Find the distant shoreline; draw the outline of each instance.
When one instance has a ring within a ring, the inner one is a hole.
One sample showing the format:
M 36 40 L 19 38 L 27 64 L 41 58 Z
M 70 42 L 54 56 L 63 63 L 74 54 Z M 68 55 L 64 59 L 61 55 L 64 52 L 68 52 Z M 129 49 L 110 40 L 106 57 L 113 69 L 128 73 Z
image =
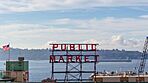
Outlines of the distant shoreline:
M 100 59 L 99 62 L 132 62 L 132 60 L 130 59 Z

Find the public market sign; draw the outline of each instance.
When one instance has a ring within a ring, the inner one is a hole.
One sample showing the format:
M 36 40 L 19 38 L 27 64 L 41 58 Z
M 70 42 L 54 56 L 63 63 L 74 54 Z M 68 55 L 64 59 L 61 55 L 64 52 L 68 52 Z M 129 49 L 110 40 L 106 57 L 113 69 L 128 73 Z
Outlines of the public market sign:
M 49 44 L 51 45 L 52 53 L 49 58 L 50 58 L 50 63 L 68 63 L 66 62 L 71 63 L 87 63 L 98 62 L 98 57 L 100 56 L 96 54 L 96 50 L 97 52 L 96 46 L 99 44 Z

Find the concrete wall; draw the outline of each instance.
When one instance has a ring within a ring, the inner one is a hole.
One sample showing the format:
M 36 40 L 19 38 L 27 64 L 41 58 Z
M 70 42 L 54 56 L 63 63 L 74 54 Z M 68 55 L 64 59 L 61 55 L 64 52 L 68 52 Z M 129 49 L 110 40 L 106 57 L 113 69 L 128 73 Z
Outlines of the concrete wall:
M 8 77 L 13 78 L 15 82 L 28 82 L 29 81 L 28 78 L 29 80 L 29 75 L 28 71 L 6 71 L 5 74 L 6 72 L 6 77 Z
M 118 77 L 105 77 L 107 78 L 103 78 L 103 82 L 120 82 L 120 78 Z
M 144 80 L 146 82 L 148 82 L 148 77 L 145 77 Z
M 136 77 L 129 77 L 129 82 L 136 82 Z

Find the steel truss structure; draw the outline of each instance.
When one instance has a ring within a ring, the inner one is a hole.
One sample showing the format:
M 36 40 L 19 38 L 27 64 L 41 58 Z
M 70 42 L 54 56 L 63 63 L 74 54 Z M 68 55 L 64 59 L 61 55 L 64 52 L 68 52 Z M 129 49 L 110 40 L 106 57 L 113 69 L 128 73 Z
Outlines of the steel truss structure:
M 145 66 L 148 53 L 148 37 L 146 37 L 146 38 L 143 49 L 143 53 L 142 53 L 140 65 L 138 70 L 138 74 L 140 74 L 144 73 L 144 70 Z

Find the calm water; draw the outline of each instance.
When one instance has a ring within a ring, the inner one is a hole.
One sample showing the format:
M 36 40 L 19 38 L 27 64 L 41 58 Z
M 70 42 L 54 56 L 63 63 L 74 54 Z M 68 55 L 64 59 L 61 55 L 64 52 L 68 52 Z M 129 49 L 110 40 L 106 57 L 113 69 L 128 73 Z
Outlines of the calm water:
M 29 72 L 30 72 L 29 76 L 30 76 L 29 80 L 32 82 L 38 82 L 42 80 L 43 79 L 47 78 L 51 76 L 51 65 L 48 60 L 44 60 L 36 61 L 31 60 L 30 62 L 29 60 Z M 98 71 L 102 71 L 103 72 L 104 70 L 109 71 L 123 71 L 134 70 L 136 66 L 137 68 L 139 65 L 139 60 L 134 60 L 131 62 L 101 62 L 97 64 L 97 69 Z M 83 68 L 86 70 L 91 70 L 93 67 L 93 65 L 91 64 L 84 64 Z M 56 70 L 64 70 L 65 68 L 64 66 L 66 65 L 62 64 L 57 64 L 56 66 Z M 0 61 L 0 70 L 5 70 L 5 61 Z M 57 75 L 57 74 L 55 75 L 57 79 L 58 78 L 64 77 L 64 74 L 59 74 Z M 91 74 L 87 74 L 82 76 L 85 78 L 89 78 L 87 77 Z M 148 65 L 146 65 L 145 70 L 146 71 L 148 71 Z

